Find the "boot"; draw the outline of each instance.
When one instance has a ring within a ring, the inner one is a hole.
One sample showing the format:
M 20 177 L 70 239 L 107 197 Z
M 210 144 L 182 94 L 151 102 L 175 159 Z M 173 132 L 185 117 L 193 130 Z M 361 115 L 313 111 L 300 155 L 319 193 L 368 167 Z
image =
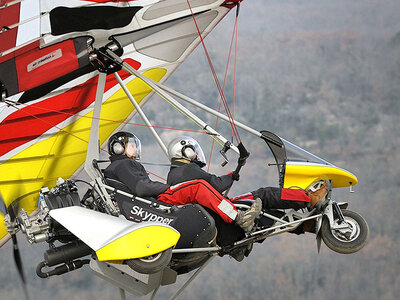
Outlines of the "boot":
M 233 250 L 231 252 L 229 255 L 239 262 L 243 261 L 244 258 L 249 256 L 250 253 L 253 247 L 253 244 L 248 244 L 250 245 L 246 245 Z
M 245 247 L 241 247 L 231 251 L 231 253 L 229 255 L 237 261 L 239 262 L 243 261 L 243 260 L 245 257 Z
M 250 232 L 254 226 L 254 221 L 257 216 L 261 213 L 262 203 L 261 199 L 257 198 L 253 204 L 248 210 L 244 211 L 239 211 L 235 220 L 236 224 L 242 228 L 246 233 Z
M 304 232 L 316 233 L 316 221 L 315 219 L 311 219 L 311 220 L 304 221 L 303 224 L 303 232 L 306 233 Z
M 307 193 L 307 195 L 311 198 L 310 205 L 313 209 L 315 207 L 319 209 L 322 205 L 323 201 L 325 198 L 328 192 L 327 189 L 327 185 L 325 180 L 324 182 L 318 189 L 313 191 L 311 190 L 310 189 Z

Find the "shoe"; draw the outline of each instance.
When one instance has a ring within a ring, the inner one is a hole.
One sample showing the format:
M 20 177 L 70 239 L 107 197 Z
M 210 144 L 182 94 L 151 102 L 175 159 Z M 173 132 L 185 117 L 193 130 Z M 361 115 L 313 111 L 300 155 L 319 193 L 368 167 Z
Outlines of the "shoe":
M 256 217 L 258 217 L 261 212 L 262 204 L 261 198 L 257 198 L 250 208 L 248 210 L 244 211 L 238 211 L 238 214 L 235 220 L 236 224 L 242 228 L 246 233 L 250 232 L 254 226 L 254 221 Z
M 316 233 L 316 221 L 315 219 L 311 219 L 311 220 L 304 221 L 303 224 L 303 232 L 306 233 L 304 232 Z
M 232 253 L 228 254 L 237 261 L 239 262 L 243 261 L 243 260 L 245 257 L 245 248 L 243 247 L 239 248 L 238 248 L 230 252 Z
M 231 251 L 229 255 L 237 261 L 239 262 L 243 261 L 244 258 L 249 256 L 250 252 L 252 251 L 253 245 L 254 244 L 248 244 L 250 245 L 240 247 L 235 249 L 232 251 Z
M 311 198 L 310 205 L 313 209 L 314 207 L 319 208 L 322 204 L 322 202 L 325 198 L 328 192 L 327 189 L 327 185 L 325 181 L 318 187 L 312 187 L 307 191 L 307 195 Z

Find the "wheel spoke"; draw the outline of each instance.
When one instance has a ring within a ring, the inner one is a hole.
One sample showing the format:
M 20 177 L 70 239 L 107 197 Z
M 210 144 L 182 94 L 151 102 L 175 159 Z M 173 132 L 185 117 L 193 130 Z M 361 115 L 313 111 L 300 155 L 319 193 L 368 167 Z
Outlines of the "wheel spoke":
M 339 224 L 339 219 L 335 219 L 336 226 L 332 226 L 327 218 L 323 219 L 321 230 L 321 236 L 327 246 L 332 250 L 339 253 L 348 254 L 356 252 L 363 248 L 367 242 L 369 237 L 369 230 L 368 225 L 363 217 L 353 211 L 347 210 L 343 210 L 344 221 L 345 223 Z
M 333 235 L 339 240 L 345 242 L 350 242 L 354 240 L 358 237 L 360 233 L 360 229 L 359 226 L 355 220 L 345 215 L 344 220 L 345 218 L 345 222 L 349 227 L 350 228 L 340 229 L 333 229 L 331 230 Z

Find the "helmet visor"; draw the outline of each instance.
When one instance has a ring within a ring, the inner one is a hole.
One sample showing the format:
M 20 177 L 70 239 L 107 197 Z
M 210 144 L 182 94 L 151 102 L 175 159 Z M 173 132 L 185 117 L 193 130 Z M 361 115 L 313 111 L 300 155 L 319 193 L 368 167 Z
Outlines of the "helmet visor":
M 126 155 L 130 157 L 134 157 L 137 160 L 139 160 L 141 155 L 141 143 L 139 139 L 135 136 L 131 137 L 128 137 L 125 146 L 126 144 L 125 149 Z
M 205 165 L 206 165 L 206 163 L 205 156 L 202 149 L 199 144 L 198 144 L 196 140 L 194 144 L 195 145 L 193 145 L 195 149 L 196 155 L 197 155 L 195 159 L 196 160 L 200 162 Z

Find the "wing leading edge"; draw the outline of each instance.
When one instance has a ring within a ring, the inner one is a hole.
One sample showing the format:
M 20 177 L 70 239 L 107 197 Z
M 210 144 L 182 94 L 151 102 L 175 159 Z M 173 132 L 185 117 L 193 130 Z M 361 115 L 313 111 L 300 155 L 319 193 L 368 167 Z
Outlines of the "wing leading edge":
M 8 205 L 17 198 L 21 206 L 29 213 L 35 210 L 37 206 L 38 192 L 42 186 L 54 186 L 58 177 L 70 178 L 84 163 L 90 130 L 92 113 L 97 80 L 97 72 L 90 72 L 60 86 L 45 96 L 24 104 L 8 106 L 0 102 L 0 190 Z M 200 42 L 195 25 L 188 17 L 192 13 L 181 4 L 186 1 L 171 1 L 180 5 L 172 6 L 167 10 L 158 10 L 169 1 L 144 1 L 139 2 L 144 7 L 137 11 L 126 34 L 132 34 L 133 40 L 124 47 L 124 57 L 133 67 L 152 80 L 160 82 L 165 81 L 188 56 Z M 100 144 L 104 143 L 110 135 L 135 113 L 133 106 L 113 77 L 108 75 L 100 119 Z M 197 2 L 194 12 L 199 22 L 202 35 L 206 36 L 229 11 L 223 1 L 202 0 Z M 137 78 L 121 73 L 121 76 L 137 102 L 143 106 L 152 94 L 151 89 Z M 53 44 L 50 52 L 56 51 L 58 46 L 66 42 L 71 43 L 74 39 L 70 33 L 60 36 L 46 35 L 40 43 Z M 101 37 L 98 29 L 83 33 L 95 39 L 94 45 L 103 39 L 109 43 L 109 32 L 102 30 L 105 36 Z M 7 99 L 17 102 L 25 93 L 19 93 Z M 0 225 L 0 239 L 7 235 L 4 225 Z M 125 35 L 119 30 L 113 33 L 116 39 Z M 40 65 L 32 70 L 38 72 L 45 69 L 45 65 Z M 125 7 L 127 2 L 113 3 L 119 7 Z M 73 33 L 82 38 L 82 33 Z M 65 37 L 65 42 L 60 41 L 60 37 Z M 25 65 L 33 64 L 34 59 Z M 74 1 L 73 5 L 79 2 L 87 1 Z M 59 1 L 51 1 L 56 5 Z M 40 82 L 36 89 L 41 87 Z M 45 55 L 39 54 L 39 58 Z

